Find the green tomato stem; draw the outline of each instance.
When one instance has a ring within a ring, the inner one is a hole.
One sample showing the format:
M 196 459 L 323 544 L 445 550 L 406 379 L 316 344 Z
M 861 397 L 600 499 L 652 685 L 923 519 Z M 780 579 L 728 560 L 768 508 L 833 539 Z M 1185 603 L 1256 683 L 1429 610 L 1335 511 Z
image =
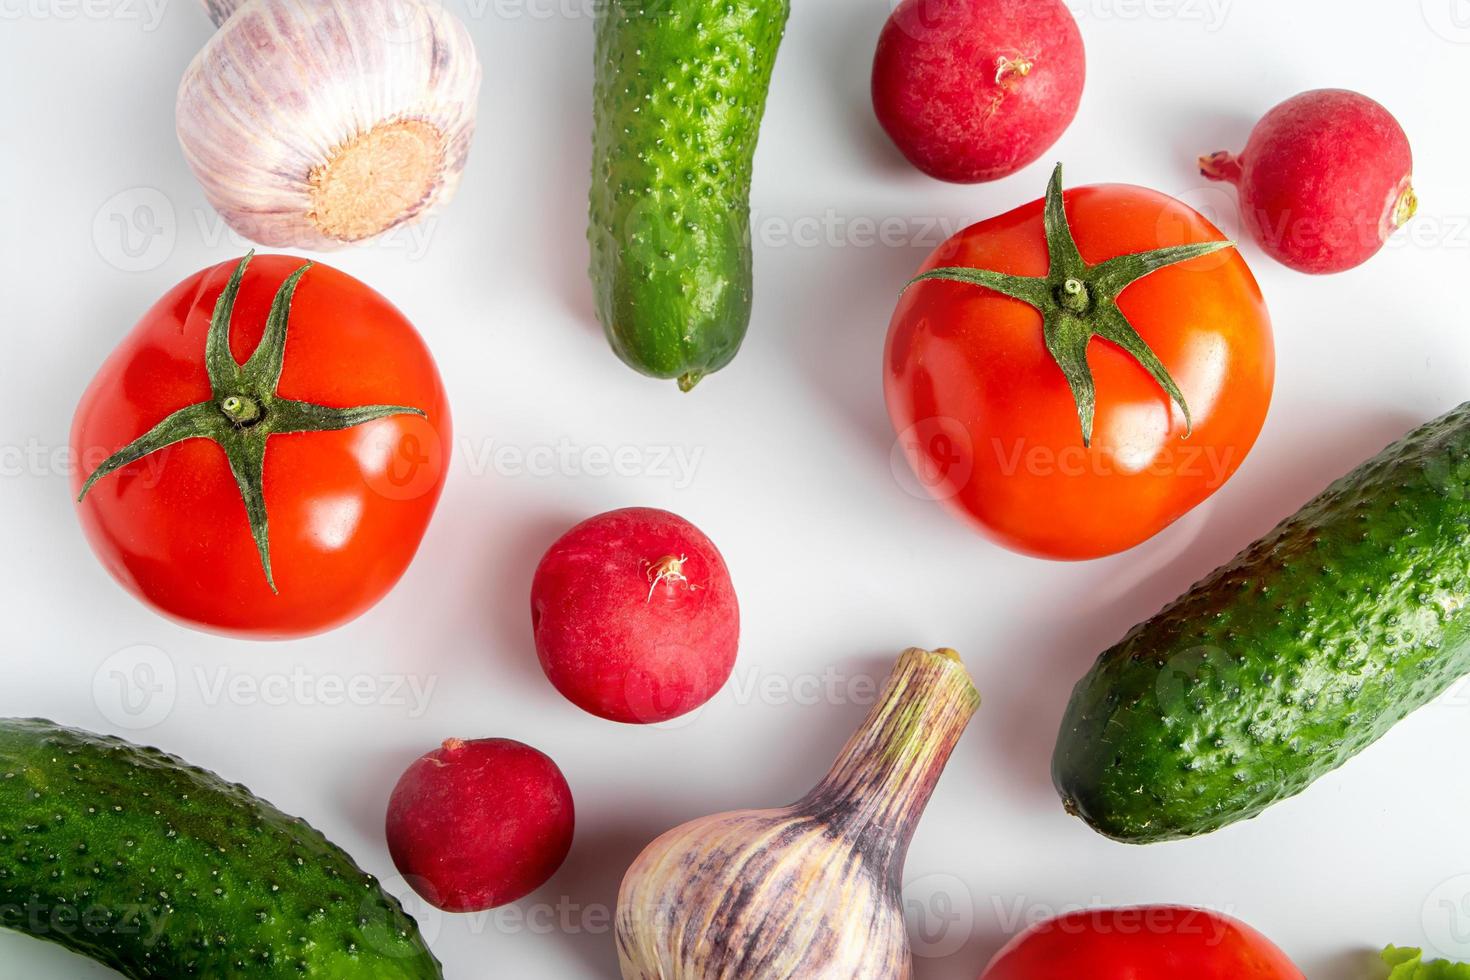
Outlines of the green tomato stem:
M 1102 337 L 1121 348 L 1143 367 L 1183 413 L 1187 437 L 1193 426 L 1188 404 L 1168 370 L 1121 312 L 1116 300 L 1128 286 L 1158 270 L 1233 247 L 1230 241 L 1200 242 L 1120 256 L 1093 265 L 1084 261 L 1068 223 L 1063 196 L 1062 168 L 1060 164 L 1054 170 L 1045 200 L 1044 223 L 1050 265 L 1046 276 L 1030 277 L 968 267 L 941 267 L 916 277 L 909 285 L 928 280 L 946 280 L 978 286 L 1031 305 L 1042 315 L 1044 340 L 1051 355 L 1068 382 L 1076 404 L 1084 446 L 1091 444 L 1096 406 L 1095 386 L 1086 353 L 1092 337 Z

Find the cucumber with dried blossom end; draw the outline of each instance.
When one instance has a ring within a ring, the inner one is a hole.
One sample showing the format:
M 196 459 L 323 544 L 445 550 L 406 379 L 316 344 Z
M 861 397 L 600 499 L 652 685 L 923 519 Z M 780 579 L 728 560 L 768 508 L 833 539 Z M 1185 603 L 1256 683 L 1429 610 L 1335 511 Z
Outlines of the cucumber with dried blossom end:
M 614 920 L 623 980 L 853 980 L 906 980 L 913 972 L 900 895 L 903 865 L 917 823 L 960 736 L 979 705 L 979 696 L 954 651 L 909 649 L 899 659 L 878 701 L 824 780 L 800 801 L 782 809 L 737 811 L 698 819 L 661 836 L 640 855 L 623 879 Z
M 75 951 L 136 980 L 195 977 L 222 980 L 443 980 L 440 965 L 426 946 L 413 919 L 351 857 L 302 820 L 282 812 L 248 791 L 162 751 L 36 719 L 0 719 L 0 925 Z
M 1337 768 L 1470 672 L 1470 407 L 1469 402 L 1414 430 L 1332 485 L 1290 517 L 1104 652 L 1075 688 L 1063 718 L 1053 760 L 1053 779 L 1066 809 L 1103 834 L 1126 843 L 1146 844 L 1206 834 L 1256 816 Z
M 675 379 L 684 392 L 734 359 L 749 327 L 753 292 L 749 200 L 753 159 L 775 59 L 790 10 L 790 0 L 608 0 L 597 7 L 595 121 L 588 238 L 597 313 L 614 352 L 633 369 L 657 379 Z

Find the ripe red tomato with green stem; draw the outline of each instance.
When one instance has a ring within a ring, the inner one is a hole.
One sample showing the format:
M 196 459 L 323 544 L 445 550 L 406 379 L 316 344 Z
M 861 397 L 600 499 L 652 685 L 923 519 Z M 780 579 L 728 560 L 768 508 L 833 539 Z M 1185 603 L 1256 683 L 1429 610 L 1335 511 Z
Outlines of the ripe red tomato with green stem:
M 1303 974 L 1278 947 L 1250 926 L 1226 916 L 1196 908 L 1157 906 L 1134 908 L 1081 910 L 1044 922 L 1015 938 L 991 962 L 980 980 L 1190 980 L 1304 980 Z
M 1251 450 L 1267 415 L 1274 379 L 1274 346 L 1265 301 L 1243 258 L 1203 216 L 1166 195 L 1135 186 L 1103 185 L 1063 192 L 1058 166 L 1046 198 L 960 232 L 933 253 L 901 299 L 889 329 L 883 374 L 890 417 L 910 462 L 930 493 L 991 537 L 1016 551 L 1056 559 L 1091 559 L 1124 551 L 1155 535 L 1219 489 Z
M 190 626 L 265 639 L 308 635 L 348 622 L 378 601 L 402 576 L 418 547 L 445 483 L 451 430 L 447 399 L 433 358 L 408 321 L 380 295 L 343 272 L 287 256 L 268 255 L 215 265 L 183 281 L 160 300 L 108 358 L 80 401 L 72 431 L 78 511 L 89 543 L 119 582 L 159 611 Z

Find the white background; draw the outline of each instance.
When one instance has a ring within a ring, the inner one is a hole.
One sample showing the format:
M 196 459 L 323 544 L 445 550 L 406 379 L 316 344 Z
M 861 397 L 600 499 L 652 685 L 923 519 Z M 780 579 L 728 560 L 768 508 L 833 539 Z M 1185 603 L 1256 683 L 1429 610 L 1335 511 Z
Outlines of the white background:
M 451 483 L 416 563 L 389 599 L 353 625 L 318 639 L 270 646 L 217 638 L 170 625 L 119 589 L 87 550 L 69 502 L 63 449 L 76 400 L 107 351 L 163 291 L 198 268 L 242 253 L 204 201 L 175 144 L 172 100 L 182 70 L 211 28 L 188 0 L 0 0 L 3 352 L 0 356 L 0 592 L 5 606 L 0 715 L 40 715 L 157 744 L 226 775 L 321 828 L 399 892 L 380 832 L 387 792 L 407 763 L 445 737 L 518 737 L 552 754 L 570 779 L 579 811 L 576 846 L 560 874 L 516 909 L 476 917 L 425 916 L 449 979 L 616 976 L 607 918 L 622 870 L 649 839 L 685 819 L 728 808 L 789 802 L 814 783 L 865 711 L 871 684 L 905 645 L 953 645 L 964 653 L 986 701 L 949 767 L 913 847 L 907 873 L 921 948 L 919 980 L 973 978 L 1016 925 L 1079 904 L 1191 902 L 1233 911 L 1275 938 L 1314 979 L 1377 977 L 1369 951 L 1392 941 L 1470 957 L 1470 687 L 1419 713 L 1354 762 L 1257 820 L 1193 842 L 1138 849 L 1107 842 L 1061 811 L 1047 770 L 1066 693 L 1101 649 L 1385 442 L 1470 395 L 1470 342 L 1463 292 L 1470 277 L 1469 2 L 1454 0 L 1076 0 L 1091 76 L 1078 120 L 1046 160 L 991 186 L 946 187 L 907 168 L 875 126 L 866 93 L 871 51 L 889 0 L 796 0 L 756 164 L 757 305 L 749 339 L 735 365 L 688 396 L 630 373 L 607 351 L 591 312 L 584 230 L 591 117 L 591 0 L 445 0 L 471 23 L 486 70 L 478 138 L 457 200 L 427 228 L 329 259 L 389 295 L 427 335 L 451 391 L 458 438 Z M 1385 102 L 1412 136 L 1423 214 L 1366 268 L 1310 280 L 1244 247 L 1272 306 L 1280 357 L 1277 395 L 1263 438 L 1237 477 L 1211 502 L 1147 545 L 1107 561 L 1060 566 L 999 551 L 908 491 L 881 401 L 880 348 L 898 289 L 942 234 L 1040 196 L 1052 160 L 1065 160 L 1069 184 L 1128 180 L 1176 194 L 1236 232 L 1232 194 L 1195 176 L 1197 153 L 1243 145 L 1253 120 L 1280 99 L 1323 85 L 1356 88 Z M 535 560 L 561 530 L 592 513 L 632 504 L 668 507 L 695 521 L 724 549 L 742 601 L 743 643 L 735 679 L 699 716 L 668 728 L 621 728 L 578 712 L 544 682 L 531 648 L 526 597 Z M 0 934 L 0 976 L 76 978 L 107 974 L 56 947 Z M 639 474 L 601 477 L 580 471 L 586 450 L 637 448 Z M 117 677 L 149 679 L 163 683 L 141 717 L 121 713 Z M 566 455 L 548 469 L 518 469 L 499 448 Z M 376 691 L 367 704 L 322 703 L 352 679 Z M 879 246 L 868 223 L 895 219 L 908 245 Z M 667 446 L 696 461 L 692 481 L 657 463 Z M 434 686 L 424 712 L 395 684 Z

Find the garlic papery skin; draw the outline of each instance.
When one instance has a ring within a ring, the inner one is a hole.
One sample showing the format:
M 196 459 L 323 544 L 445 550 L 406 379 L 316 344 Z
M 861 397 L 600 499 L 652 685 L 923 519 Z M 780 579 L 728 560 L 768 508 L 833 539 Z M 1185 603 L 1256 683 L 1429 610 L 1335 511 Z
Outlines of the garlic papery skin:
M 615 932 L 623 980 L 909 980 L 913 967 L 900 897 L 904 859 L 915 828 L 954 747 L 979 704 L 979 697 L 954 652 L 911 649 L 900 657 L 875 708 L 848 744 L 826 778 L 800 802 L 783 809 L 737 811 L 694 820 L 660 837 L 639 856 L 623 878 L 615 918 Z
M 177 102 L 178 135 L 186 158 L 209 200 L 230 227 L 246 238 L 268 246 L 328 250 L 369 239 L 428 214 L 451 197 L 465 165 L 473 133 L 482 70 L 465 24 L 432 0 L 211 0 L 210 15 L 226 18 L 184 74 Z
M 205 9 L 216 27 L 222 26 L 225 21 L 232 15 L 235 10 L 249 0 L 202 0 Z

